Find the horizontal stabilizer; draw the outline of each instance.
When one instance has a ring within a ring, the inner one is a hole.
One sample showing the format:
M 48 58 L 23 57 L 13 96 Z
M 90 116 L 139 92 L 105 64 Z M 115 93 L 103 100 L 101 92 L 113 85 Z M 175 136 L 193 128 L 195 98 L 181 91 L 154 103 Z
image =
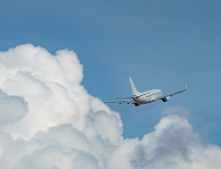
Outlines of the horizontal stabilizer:
M 133 97 L 122 97 L 120 98 L 115 98 L 118 99 L 133 99 Z
M 133 100 L 129 100 L 131 101 L 119 101 L 107 102 L 104 103 L 118 103 L 120 104 L 123 103 L 131 104 L 130 103 L 132 104 L 137 103 Z

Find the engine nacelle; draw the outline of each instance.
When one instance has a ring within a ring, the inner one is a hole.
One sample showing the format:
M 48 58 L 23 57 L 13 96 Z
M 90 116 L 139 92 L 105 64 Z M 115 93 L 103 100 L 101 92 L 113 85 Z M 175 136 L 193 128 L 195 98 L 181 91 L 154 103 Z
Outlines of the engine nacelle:
M 171 98 L 168 96 L 163 98 L 162 99 L 163 102 L 166 102 Z
M 133 104 L 136 106 L 140 106 L 140 104 L 136 103 Z

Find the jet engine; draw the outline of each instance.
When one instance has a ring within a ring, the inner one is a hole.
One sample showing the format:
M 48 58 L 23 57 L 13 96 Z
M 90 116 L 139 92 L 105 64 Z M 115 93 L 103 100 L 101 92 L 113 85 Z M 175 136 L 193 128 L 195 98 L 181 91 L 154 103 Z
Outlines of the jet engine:
M 134 103 L 134 104 L 136 107 L 141 105 L 137 103 Z
M 167 102 L 170 98 L 171 97 L 167 96 L 163 98 L 162 99 L 163 102 Z

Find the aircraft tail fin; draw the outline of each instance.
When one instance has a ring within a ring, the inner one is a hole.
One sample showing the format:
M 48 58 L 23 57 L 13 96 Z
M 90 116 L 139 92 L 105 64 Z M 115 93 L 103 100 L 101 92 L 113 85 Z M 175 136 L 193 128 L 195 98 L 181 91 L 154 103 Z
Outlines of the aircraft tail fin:
M 133 95 L 139 95 L 139 93 L 136 89 L 136 88 L 133 82 L 131 77 L 129 77 L 129 78 L 131 85 L 133 93 Z

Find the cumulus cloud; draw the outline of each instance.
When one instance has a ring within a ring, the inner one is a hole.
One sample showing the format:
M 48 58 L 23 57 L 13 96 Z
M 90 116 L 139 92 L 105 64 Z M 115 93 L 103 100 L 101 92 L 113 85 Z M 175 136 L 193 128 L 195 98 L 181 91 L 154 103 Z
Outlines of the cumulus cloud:
M 88 94 L 86 90 L 81 84 L 83 76 L 83 66 L 81 65 L 77 56 L 73 51 L 63 50 L 57 51 L 55 55 L 50 54 L 47 50 L 41 47 L 35 47 L 29 44 L 19 46 L 4 52 L 0 52 L 0 152 L 0 168 L 9 169 L 82 169 L 86 168 L 99 169 L 132 169 L 136 168 L 140 169 L 147 168 L 188 168 L 195 169 L 220 168 L 221 150 L 219 146 L 204 144 L 199 136 L 188 122 L 186 118 L 176 115 L 176 108 L 169 108 L 165 110 L 167 116 L 162 118 L 160 122 L 156 125 L 154 131 L 145 135 L 140 141 L 138 138 L 126 139 L 122 138 L 122 122 L 118 113 L 111 110 L 100 100 Z M 179 107 L 182 112 L 186 112 L 185 108 Z
M 0 91 L 0 127 L 4 126 L 8 124 L 16 122 L 23 118 L 27 113 L 28 111 L 27 102 L 24 101 L 24 98 L 17 96 L 10 96 L 5 93 L 1 90 Z

